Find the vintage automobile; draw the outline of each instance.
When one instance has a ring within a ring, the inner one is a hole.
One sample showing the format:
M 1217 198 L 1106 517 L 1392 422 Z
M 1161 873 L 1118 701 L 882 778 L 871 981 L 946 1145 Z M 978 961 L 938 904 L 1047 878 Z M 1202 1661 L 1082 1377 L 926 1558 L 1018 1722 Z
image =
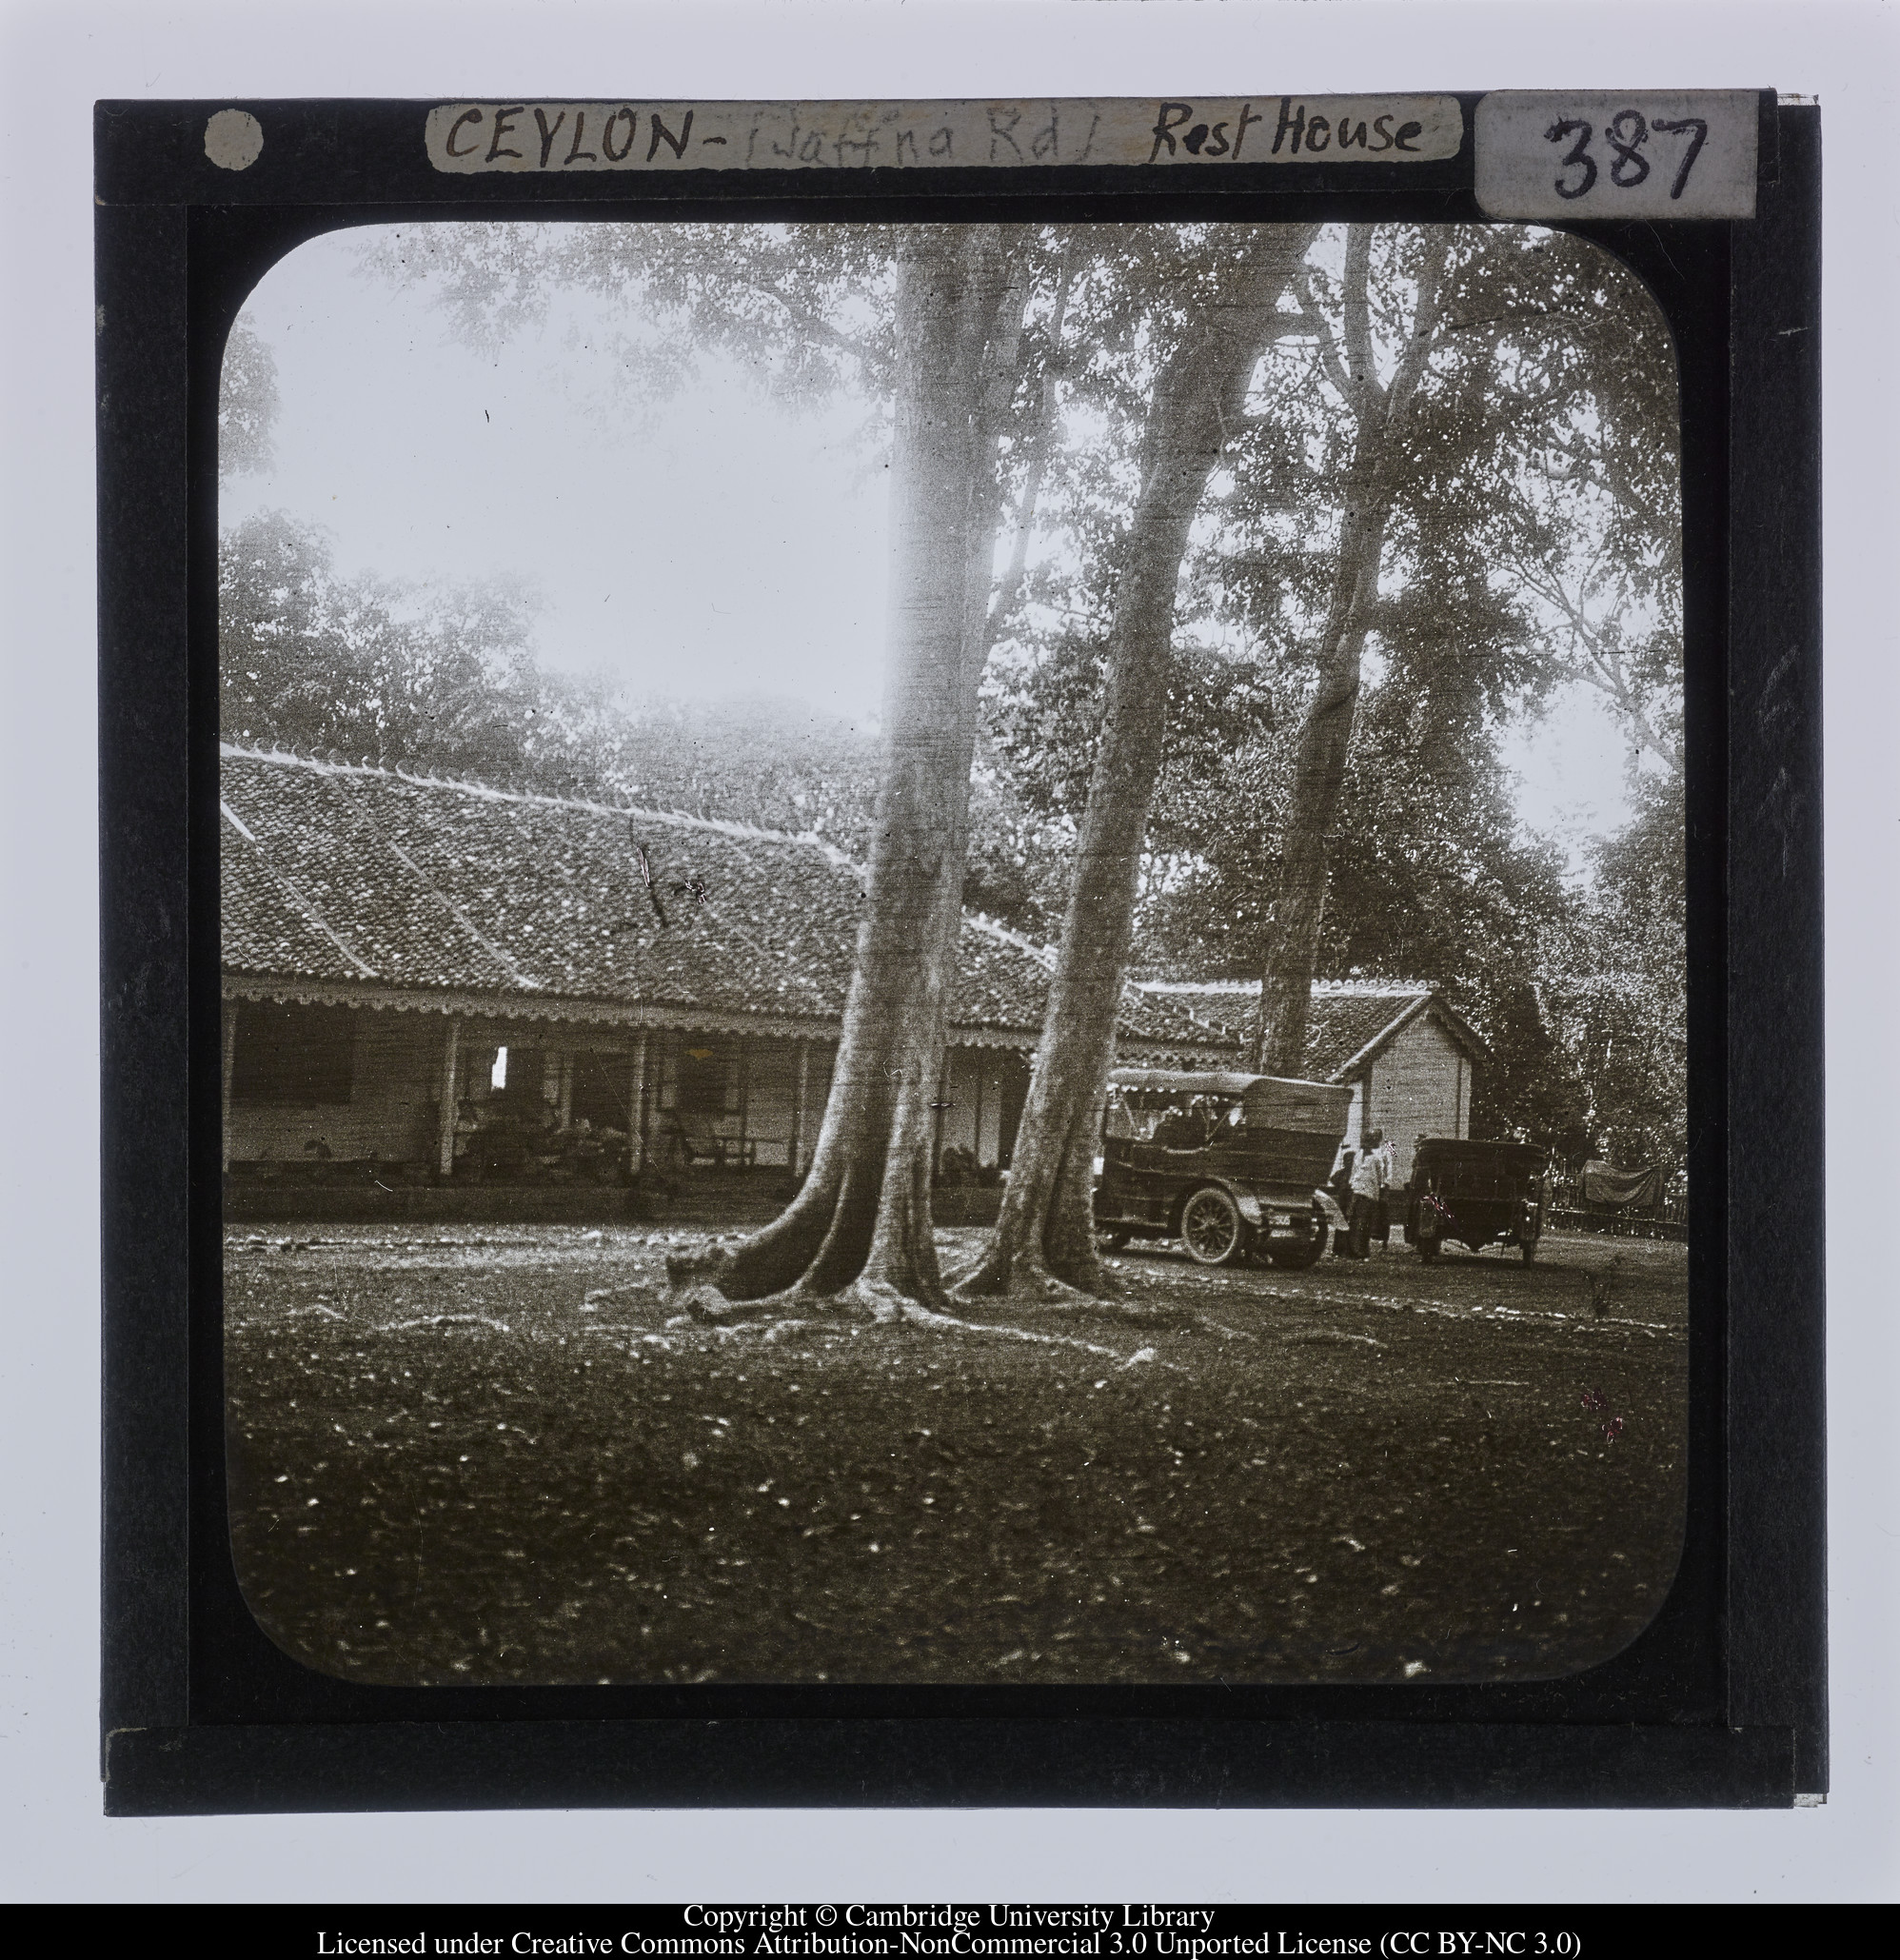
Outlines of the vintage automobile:
M 1536 1146 L 1501 1141 L 1423 1138 L 1418 1143 L 1406 1194 L 1405 1237 L 1428 1264 L 1435 1259 L 1446 1242 L 1455 1240 L 1476 1252 L 1494 1243 L 1518 1246 L 1526 1265 L 1534 1259 L 1546 1212 L 1546 1153 Z
M 1136 1238 L 1179 1237 L 1190 1257 L 1203 1265 L 1225 1265 L 1257 1254 L 1282 1267 L 1308 1267 L 1324 1253 L 1330 1230 L 1345 1223 L 1335 1200 L 1322 1188 L 1343 1138 L 1351 1092 L 1346 1087 L 1228 1072 L 1191 1073 L 1128 1068 L 1111 1071 L 1094 1202 L 1097 1230 L 1113 1248 Z

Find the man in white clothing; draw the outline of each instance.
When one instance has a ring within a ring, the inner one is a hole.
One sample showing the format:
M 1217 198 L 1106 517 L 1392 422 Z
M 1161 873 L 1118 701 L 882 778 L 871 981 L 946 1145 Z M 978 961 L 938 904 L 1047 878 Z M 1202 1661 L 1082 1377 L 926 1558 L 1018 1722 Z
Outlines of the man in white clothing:
M 1387 1182 L 1387 1159 L 1382 1148 L 1382 1133 L 1376 1129 L 1367 1136 L 1352 1171 L 1346 1255 L 1356 1259 L 1369 1257 L 1369 1244 Z

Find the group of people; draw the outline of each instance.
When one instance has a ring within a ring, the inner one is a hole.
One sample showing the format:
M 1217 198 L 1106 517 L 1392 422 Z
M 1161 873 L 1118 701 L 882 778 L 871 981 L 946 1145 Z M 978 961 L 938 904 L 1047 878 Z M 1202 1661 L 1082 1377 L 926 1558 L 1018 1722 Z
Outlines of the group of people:
M 1127 1138 L 1179 1152 L 1204 1150 L 1226 1122 L 1237 1119 L 1238 1107 L 1232 1099 L 1197 1094 L 1182 1103 L 1171 1102 L 1160 1107 L 1141 1108 L 1118 1087 L 1111 1087 L 1105 1106 L 1104 1134 L 1111 1138 Z
M 1394 1180 L 1394 1154 L 1381 1130 L 1374 1129 L 1366 1137 L 1359 1152 L 1345 1151 L 1336 1180 L 1336 1188 L 1343 1184 L 1341 1195 L 1347 1218 L 1347 1230 L 1336 1248 L 1340 1257 L 1368 1258 L 1374 1237 L 1385 1243 L 1391 1228 L 1387 1194 Z
M 626 1132 L 607 1125 L 596 1126 L 585 1116 L 563 1124 L 559 1111 L 551 1103 L 540 1102 L 538 1113 L 525 1115 L 509 1106 L 465 1098 L 459 1102 L 455 1129 L 455 1159 L 458 1174 L 478 1181 L 494 1173 L 543 1178 L 601 1180 L 615 1176 L 625 1160 Z

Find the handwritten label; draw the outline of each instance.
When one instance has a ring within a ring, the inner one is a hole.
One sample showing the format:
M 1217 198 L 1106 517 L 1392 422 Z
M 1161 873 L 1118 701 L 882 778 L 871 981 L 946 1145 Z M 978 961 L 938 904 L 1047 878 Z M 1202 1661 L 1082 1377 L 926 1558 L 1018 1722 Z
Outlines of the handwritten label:
M 1489 94 L 1478 103 L 1474 122 L 1474 195 L 1485 214 L 1499 219 L 1751 219 L 1755 211 L 1759 97 L 1752 91 L 1732 91 L 1510 92 Z
M 785 103 L 724 102 L 469 102 L 440 105 L 426 119 L 426 154 L 437 170 L 456 173 L 763 169 L 1012 168 L 1090 165 L 1217 168 L 1237 164 L 1413 164 L 1455 158 L 1464 136 L 1461 106 L 1449 94 L 1197 99 Z

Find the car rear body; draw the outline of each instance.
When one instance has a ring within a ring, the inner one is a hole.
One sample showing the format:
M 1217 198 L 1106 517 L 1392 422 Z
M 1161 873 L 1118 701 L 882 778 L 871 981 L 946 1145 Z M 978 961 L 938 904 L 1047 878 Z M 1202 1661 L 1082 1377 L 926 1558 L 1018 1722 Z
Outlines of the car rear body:
M 1351 1091 L 1341 1086 L 1225 1072 L 1180 1072 L 1129 1068 L 1112 1071 L 1095 1203 L 1098 1227 L 1117 1237 L 1166 1237 L 1181 1232 L 1183 1214 L 1195 1195 L 1211 1187 L 1227 1194 L 1244 1227 L 1245 1251 L 1297 1257 L 1316 1231 L 1316 1196 L 1330 1172 L 1343 1138 Z M 1320 1214 L 1337 1216 L 1327 1198 Z
M 1517 1246 L 1531 1259 L 1544 1226 L 1547 1156 L 1540 1147 L 1514 1142 L 1424 1138 L 1417 1145 L 1406 1196 L 1405 1238 L 1430 1259 L 1445 1242 L 1457 1242 L 1475 1252 L 1494 1243 Z

